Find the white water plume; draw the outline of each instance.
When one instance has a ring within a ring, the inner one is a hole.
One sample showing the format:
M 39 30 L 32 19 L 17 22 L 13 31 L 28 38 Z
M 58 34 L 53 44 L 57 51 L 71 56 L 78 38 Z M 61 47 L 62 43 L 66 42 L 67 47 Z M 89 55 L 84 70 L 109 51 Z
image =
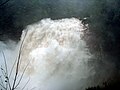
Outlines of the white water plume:
M 19 90 L 26 81 L 29 77 L 31 79 L 25 88 L 25 90 L 32 90 L 30 89 L 37 90 L 75 90 L 75 88 L 81 88 L 81 90 L 87 86 L 88 86 L 86 82 L 88 82 L 87 80 L 90 76 L 94 75 L 94 71 L 93 73 L 92 69 L 93 68 L 88 66 L 88 62 L 92 56 L 87 48 L 87 46 L 84 40 L 82 40 L 82 36 L 85 34 L 83 32 L 85 28 L 84 27 L 80 20 L 79 20 L 75 18 L 70 18 L 72 19 L 66 19 L 56 20 L 46 19 L 42 20 L 39 22 L 32 25 L 29 25 L 23 32 L 21 41 L 22 41 L 24 37 L 26 32 L 27 32 L 23 45 L 20 62 L 20 72 L 22 73 L 26 65 L 28 64 L 28 66 L 24 74 L 24 76 L 20 84 L 19 88 L 16 88 Z M 14 57 L 17 56 L 14 51 L 14 54 L 9 54 Z M 9 61 L 10 66 L 12 66 L 10 63 Z
M 27 28 L 28 32 L 26 36 L 24 44 L 21 58 L 23 61 L 22 65 L 24 66 L 29 60 L 30 62 L 30 63 L 27 69 L 26 73 L 32 77 L 30 78 L 34 78 L 35 81 L 37 86 L 35 86 L 36 88 L 37 89 L 35 90 L 40 89 L 44 90 L 45 88 L 53 90 L 54 87 L 55 89 L 55 90 L 59 87 L 66 87 L 68 84 L 70 88 L 70 84 L 71 85 L 78 82 L 83 79 L 85 79 L 89 76 L 93 74 L 88 71 L 92 70 L 88 67 L 87 63 L 91 56 L 86 47 L 86 43 L 81 38 L 83 34 L 83 30 L 84 30 L 83 26 L 79 20 L 74 18 L 70 19 L 54 20 L 47 19 L 45 20 L 43 20 L 36 24 L 28 26 Z M 33 86 L 34 88 L 34 84 L 32 84 Z M 23 36 L 24 38 L 24 33 Z

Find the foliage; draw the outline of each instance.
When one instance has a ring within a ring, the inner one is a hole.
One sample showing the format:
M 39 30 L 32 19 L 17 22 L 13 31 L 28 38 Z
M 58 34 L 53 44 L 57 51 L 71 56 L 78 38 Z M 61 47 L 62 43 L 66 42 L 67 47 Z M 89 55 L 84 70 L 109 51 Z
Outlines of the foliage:
M 120 88 L 120 81 L 115 82 L 109 83 L 105 82 L 103 86 L 99 86 L 87 88 L 86 90 L 119 90 Z

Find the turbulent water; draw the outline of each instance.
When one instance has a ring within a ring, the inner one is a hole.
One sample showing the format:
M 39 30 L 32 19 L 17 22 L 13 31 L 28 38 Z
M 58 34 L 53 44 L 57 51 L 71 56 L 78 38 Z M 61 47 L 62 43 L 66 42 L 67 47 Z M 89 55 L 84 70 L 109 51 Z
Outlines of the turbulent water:
M 23 71 L 24 73 L 24 69 L 27 65 L 27 68 L 23 76 L 20 84 L 17 89 L 20 90 L 23 88 L 27 81 L 28 79 L 29 81 L 27 84 L 24 89 L 27 90 L 77 90 L 77 88 L 80 88 L 80 90 L 84 89 L 85 87 L 89 86 L 89 78 L 94 75 L 94 71 L 92 70 L 93 68 L 88 65 L 88 61 L 89 62 L 92 55 L 90 54 L 85 41 L 81 39 L 84 34 L 83 31 L 85 30 L 84 26 L 81 22 L 81 21 L 75 18 L 70 18 L 72 19 L 62 19 L 58 20 L 44 19 L 32 25 L 29 25 L 23 32 L 20 43 L 17 44 L 11 41 L 8 42 L 8 44 L 3 44 L 5 43 L 0 42 L 2 44 L 0 44 L 2 48 L 5 54 L 7 59 L 8 66 L 9 72 L 12 65 L 14 62 L 14 60 L 17 55 L 19 49 L 18 48 L 21 43 L 24 39 L 22 51 L 21 54 L 20 65 L 18 80 Z M 10 79 L 12 84 L 14 79 L 12 76 L 15 74 L 13 69 L 12 75 Z M 4 68 L 3 56 L 1 51 L 1 56 L 0 57 Z
M 35 84 L 36 89 L 41 89 L 39 88 L 46 90 L 43 88 L 48 88 L 47 90 L 50 88 L 53 90 L 53 88 L 57 89 L 55 88 L 66 87 L 68 84 L 70 88 L 70 83 L 71 85 L 74 83 L 78 84 L 79 81 L 83 79 L 88 77 L 90 68 L 87 65 L 87 63 L 90 57 L 91 57 L 86 47 L 86 43 L 81 38 L 83 34 L 83 26 L 79 20 L 74 18 L 70 19 L 54 20 L 47 19 L 41 21 L 36 24 L 28 26 L 27 28 L 28 32 L 26 36 L 23 48 L 21 60 L 22 58 L 23 62 L 21 65 L 24 66 L 29 60 L 30 62 L 30 63 L 26 72 L 28 72 L 26 73 L 32 77 L 30 78 L 36 78 L 34 79 L 36 83 L 31 85 L 33 85 L 33 88 Z

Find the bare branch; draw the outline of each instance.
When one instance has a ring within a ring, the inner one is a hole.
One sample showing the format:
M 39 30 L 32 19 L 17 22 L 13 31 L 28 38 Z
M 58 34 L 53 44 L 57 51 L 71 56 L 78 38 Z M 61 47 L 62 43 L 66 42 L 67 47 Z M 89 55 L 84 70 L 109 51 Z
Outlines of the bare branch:
M 10 71 L 9 78 L 10 78 L 14 68 L 16 63 L 16 60 L 15 60 L 13 65 Z
M 28 63 L 24 69 L 22 74 L 16 86 L 15 87 L 16 89 L 17 87 L 20 83 L 26 70 L 30 62 L 28 62 Z
M 17 65 L 15 75 L 13 83 L 12 90 L 14 90 L 17 78 L 18 74 L 20 61 L 22 48 L 23 46 L 24 41 L 27 35 L 28 29 L 27 32 L 26 32 L 24 37 L 22 41 L 20 46 L 19 53 L 17 61 Z
M 3 78 L 2 80 L 1 75 L 0 77 L 1 81 L 0 85 L 3 89 L 8 90 L 9 89 L 10 90 L 14 90 L 18 87 L 22 80 L 25 72 L 30 62 L 29 60 L 28 62 L 24 68 L 22 73 L 20 74 L 20 78 L 18 76 L 19 76 L 19 69 L 21 65 L 20 64 L 21 55 L 23 47 L 23 44 L 27 35 L 28 29 L 25 34 L 25 35 L 22 40 L 19 48 L 19 52 L 17 57 L 13 65 L 11 71 L 10 69 L 10 73 L 8 76 L 8 71 L 7 60 L 3 51 L 2 52 L 4 60 L 4 65 L 5 63 L 4 67 L 5 65 L 5 70 L 2 66 L 1 64 L 1 67 L 0 67 Z M 13 83 L 11 85 L 10 80 L 10 78 L 12 73 L 15 66 L 16 65 L 15 71 L 15 75 L 13 79 Z M 29 81 L 29 78 L 28 80 L 23 87 L 22 90 L 25 88 Z M 3 79 L 5 79 L 5 82 L 3 82 L 4 80 Z M 17 80 L 18 78 L 19 78 L 19 80 Z
M 4 87 L 5 87 L 2 79 L 2 76 L 0 76 L 1 81 L 1 85 Z
M 1 6 L 2 6 L 9 2 L 11 0 L 7 0 L 1 4 L 0 5 Z
M 3 76 L 6 77 L 6 73 L 2 67 L 1 65 L 1 71 Z
M 30 80 L 30 77 L 24 86 L 21 90 L 25 90 L 23 89 L 26 87 Z
M 7 80 L 6 87 L 7 89 L 7 85 L 9 85 L 9 89 L 11 90 L 11 86 L 9 81 L 8 72 L 7 66 L 8 68 L 6 58 L 4 52 L 2 50 L 3 57 L 4 57 L 5 69 L 6 70 L 5 73 L 5 79 Z
M 6 89 L 1 83 L 0 86 L 2 86 L 2 88 L 4 88 L 6 90 Z

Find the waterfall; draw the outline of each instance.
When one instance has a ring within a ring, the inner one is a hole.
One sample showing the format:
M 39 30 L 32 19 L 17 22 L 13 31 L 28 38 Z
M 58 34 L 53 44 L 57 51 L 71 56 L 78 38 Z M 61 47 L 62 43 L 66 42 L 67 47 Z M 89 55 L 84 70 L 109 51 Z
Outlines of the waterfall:
M 21 65 L 24 66 L 29 60 L 30 62 L 26 72 L 27 75 L 30 75 L 31 79 L 34 78 L 36 78 L 32 80 L 37 80 L 30 84 L 33 85 L 35 84 L 34 82 L 36 82 L 36 89 L 37 90 L 37 86 L 40 89 L 44 90 L 44 88 L 51 88 L 51 90 L 53 90 L 53 88 L 64 87 L 72 85 L 75 83 L 78 84 L 79 81 L 80 83 L 80 80 L 88 78 L 88 75 L 90 75 L 89 71 L 92 70 L 88 67 L 87 63 L 91 57 L 91 56 L 84 40 L 82 40 L 82 35 L 84 35 L 83 30 L 84 32 L 84 27 L 80 20 L 73 18 L 69 19 L 65 19 L 57 20 L 45 19 L 35 24 L 28 26 L 27 28 L 23 33 L 23 38 L 24 36 L 25 31 L 28 30 L 23 46 L 23 49 L 21 59 L 22 60 Z
M 22 34 L 20 43 L 16 45 L 17 49 L 24 38 L 23 46 L 22 44 L 22 49 L 20 61 L 20 67 L 19 72 L 22 74 L 23 71 L 24 75 L 19 86 L 17 89 L 20 90 L 26 82 L 29 79 L 28 83 L 24 89 L 27 90 L 74 90 L 78 88 L 81 88 L 81 90 L 87 86 L 88 78 L 94 74 L 93 70 L 92 72 L 92 67 L 89 67 L 88 63 L 90 59 L 92 56 L 90 53 L 85 41 L 81 38 L 84 34 L 85 27 L 84 26 L 80 20 L 75 18 L 69 18 L 56 20 L 52 20 L 48 18 L 49 19 L 44 19 L 34 24 L 27 26 L 25 30 L 23 30 L 23 34 Z M 24 69 L 27 65 L 27 69 L 24 72 Z M 9 63 L 9 67 L 13 66 Z M 16 48 L 14 51 L 18 52 L 17 51 Z M 11 55 L 15 57 L 14 55 L 10 53 Z

